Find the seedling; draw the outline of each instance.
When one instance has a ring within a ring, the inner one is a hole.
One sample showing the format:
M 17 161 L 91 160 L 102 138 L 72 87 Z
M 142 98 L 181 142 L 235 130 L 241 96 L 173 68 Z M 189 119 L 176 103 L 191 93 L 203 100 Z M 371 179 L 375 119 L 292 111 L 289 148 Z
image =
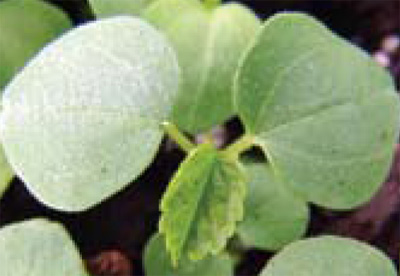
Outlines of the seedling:
M 300 13 L 284 13 L 272 17 L 260 27 L 258 19 L 248 10 L 236 4 L 220 7 L 212 0 L 204 6 L 197 1 L 159 0 L 141 6 L 138 13 L 149 22 L 131 16 L 117 16 L 84 25 L 71 31 L 42 50 L 10 83 L 4 91 L 1 119 L 1 137 L 8 160 L 14 170 L 38 199 L 52 208 L 70 212 L 85 210 L 113 195 L 134 180 L 150 165 L 166 132 L 188 155 L 172 179 L 162 200 L 159 234 L 150 244 L 157 248 L 163 247 L 172 261 L 162 267 L 179 275 L 210 269 L 209 274 L 226 275 L 231 274 L 233 262 L 224 254 L 229 239 L 237 232 L 237 237 L 245 246 L 276 250 L 301 237 L 307 227 L 309 203 L 338 210 L 346 210 L 366 202 L 375 193 L 388 171 L 398 134 L 399 118 L 399 103 L 391 77 L 370 59 L 367 54 L 335 35 L 313 18 Z M 182 131 L 195 134 L 227 119 L 236 114 L 246 128 L 243 136 L 224 149 L 217 149 L 210 140 L 200 145 L 194 144 Z M 267 160 L 263 163 L 242 160 L 241 155 L 254 146 L 262 150 Z M 370 259 L 377 262 L 377 271 L 393 271 L 380 254 L 372 254 Z M 154 250 L 148 248 L 146 265 L 153 262 Z M 338 248 L 353 248 L 353 243 L 338 241 Z M 228 41 L 218 39 L 217 33 L 227 33 Z M 354 258 L 364 260 L 358 249 L 354 249 Z M 277 275 L 271 267 L 262 276 Z M 193 26 L 206 26 L 195 34 Z M 329 237 L 322 244 L 332 243 Z M 244 42 L 238 38 L 249 35 Z M 175 9 L 186 11 L 180 15 Z

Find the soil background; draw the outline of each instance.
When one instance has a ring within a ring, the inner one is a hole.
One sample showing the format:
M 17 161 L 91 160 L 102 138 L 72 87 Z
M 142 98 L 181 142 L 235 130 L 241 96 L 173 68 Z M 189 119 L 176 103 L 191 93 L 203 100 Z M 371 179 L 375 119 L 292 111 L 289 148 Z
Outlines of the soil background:
M 0 225 L 35 217 L 43 216 L 63 223 L 78 246 L 90 269 L 98 275 L 119 276 L 143 275 L 142 260 L 142 250 L 148 239 L 156 230 L 159 216 L 158 204 L 171 176 L 184 157 L 182 152 L 165 139 L 153 164 L 140 178 L 125 189 L 102 204 L 85 212 L 70 214 L 51 210 L 42 205 L 32 197 L 21 182 L 16 177 L 0 202 Z M 394 47 L 396 39 L 400 39 L 400 1 L 372 0 L 337 0 L 333 1 L 285 0 L 276 1 L 260 0 L 237 0 L 252 8 L 262 19 L 280 11 L 303 11 L 315 16 L 325 23 L 335 32 L 358 45 L 373 55 L 380 64 L 390 70 L 400 88 L 400 47 Z M 330 233 L 351 237 L 368 242 L 382 250 L 399 265 L 400 235 L 400 147 L 398 147 L 391 171 L 378 194 L 368 203 L 358 209 L 346 212 L 334 212 L 312 206 L 311 221 L 307 236 Z M 76 25 L 94 19 L 85 0 L 48 0 L 66 11 Z M 249 250 L 237 269 L 236 275 L 257 275 L 271 256 L 271 252 Z M 228 143 L 236 138 L 243 131 L 238 119 L 233 119 L 225 125 L 222 139 L 224 143 Z

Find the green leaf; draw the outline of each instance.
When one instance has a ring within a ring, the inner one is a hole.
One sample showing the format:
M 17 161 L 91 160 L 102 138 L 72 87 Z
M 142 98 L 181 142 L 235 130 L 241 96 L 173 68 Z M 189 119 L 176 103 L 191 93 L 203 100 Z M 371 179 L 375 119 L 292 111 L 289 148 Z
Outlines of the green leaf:
M 175 268 L 171 265 L 170 259 L 165 247 L 165 242 L 161 234 L 156 234 L 150 240 L 146 247 L 144 255 L 144 263 L 145 271 L 147 276 L 221 276 L 233 276 L 233 262 L 227 254 L 222 254 L 197 261 L 192 261 L 186 258 L 180 263 L 179 267 Z
M 399 103 L 391 77 L 363 52 L 333 34 L 325 27 L 311 17 L 301 14 L 280 14 L 268 20 L 254 43 L 247 53 L 235 83 L 235 100 L 240 117 L 245 125 L 248 135 L 254 135 L 257 142 L 264 150 L 276 174 L 292 187 L 307 200 L 326 207 L 341 209 L 351 208 L 368 200 L 375 192 L 385 177 L 390 166 L 394 145 L 398 135 L 399 117 Z
M 0 198 L 1 198 L 3 194 L 8 187 L 14 175 L 12 170 L 10 167 L 4 154 L 4 152 L 1 146 L 0 147 Z
M 89 3 L 93 11 L 97 18 L 102 18 L 111 16 L 124 14 L 129 15 L 138 15 L 144 9 L 156 0 L 89 0 Z
M 64 13 L 43 1 L 21 0 L 7 0 L 0 2 L 0 90 L 5 86 L 19 69 L 47 43 L 72 25 Z
M 319 276 L 323 275 L 336 276 L 397 276 L 396 269 L 389 259 L 381 252 L 373 248 L 366 244 L 346 238 L 342 238 L 330 236 L 322 236 L 324 237 L 313 238 L 292 243 L 271 259 L 264 270 L 262 271 L 261 276 Z
M 0 253 L 1 275 L 35 276 L 88 276 L 87 272 L 85 272 L 84 265 L 75 246 L 62 226 L 56 223 L 53 223 L 43 219 L 34 219 L 32 220 L 13 224 L 3 227 L 0 231 Z
M 171 255 L 173 264 L 177 265 L 180 258 L 188 256 L 193 260 L 203 259 L 208 253 L 217 254 L 225 247 L 227 241 L 234 233 L 237 221 L 241 220 L 243 216 L 243 205 L 245 194 L 245 179 L 242 169 L 238 163 L 228 159 L 209 144 L 202 144 L 190 153 L 173 178 L 162 200 L 161 205 L 162 216 L 159 225 L 159 231 L 166 236 L 166 247 Z
M 249 178 L 248 192 L 245 204 L 244 220 L 238 226 L 237 232 L 243 244 L 248 247 L 253 247 L 268 250 L 277 250 L 289 243 L 303 236 L 307 228 L 309 215 L 307 203 L 304 200 L 297 197 L 282 183 L 276 178 L 271 169 L 267 164 L 253 163 L 247 162 L 245 167 Z
M 226 120 L 234 114 L 232 99 L 233 79 L 237 69 L 240 57 L 260 26 L 260 22 L 252 12 L 240 4 L 234 3 L 223 5 L 214 9 L 208 9 L 198 0 L 160 0 L 149 6 L 143 16 L 165 33 L 173 45 L 177 53 L 183 76 L 183 80 L 178 98 L 173 110 L 172 120 L 182 129 L 193 133 L 206 130 Z
M 158 148 L 162 138 L 161 122 L 168 117 L 178 87 L 179 71 L 175 55 L 163 37 L 146 23 L 138 19 L 122 16 L 87 24 L 70 32 L 43 50 L 10 84 L 3 97 L 2 134 L 6 154 L 17 174 L 28 186 L 36 197 L 51 207 L 69 211 L 85 210 L 120 190 L 139 175 L 151 162 Z

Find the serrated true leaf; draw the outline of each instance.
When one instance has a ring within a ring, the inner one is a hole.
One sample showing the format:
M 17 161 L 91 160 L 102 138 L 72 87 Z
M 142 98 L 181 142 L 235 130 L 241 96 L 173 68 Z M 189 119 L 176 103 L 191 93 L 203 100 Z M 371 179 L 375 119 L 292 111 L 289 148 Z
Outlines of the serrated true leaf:
M 93 11 L 97 18 L 102 18 L 112 16 L 125 14 L 128 15 L 138 15 L 144 9 L 153 2 L 156 0 L 89 0 L 90 5 Z
M 142 172 L 152 160 L 157 150 L 162 137 L 160 123 L 168 117 L 178 87 L 179 71 L 175 55 L 162 35 L 146 23 L 136 18 L 121 16 L 90 23 L 73 30 L 47 47 L 27 65 L 8 87 L 3 95 L 2 134 L 5 151 L 12 166 L 36 197 L 51 207 L 71 211 L 84 210 L 105 199 L 121 189 Z
M 224 253 L 201 260 L 197 261 L 193 261 L 186 258 L 180 262 L 179 266 L 175 268 L 171 265 L 171 262 L 165 247 L 165 242 L 163 236 L 159 234 L 155 234 L 147 244 L 144 255 L 144 267 L 147 276 L 222 276 L 233 276 L 233 260 L 228 255 Z
M 233 115 L 232 91 L 234 75 L 236 72 L 240 57 L 260 26 L 260 22 L 252 12 L 240 4 L 234 3 L 226 4 L 214 9 L 207 9 L 199 0 L 159 0 L 146 9 L 143 16 L 165 33 L 175 48 L 182 71 L 183 79 L 181 89 L 173 110 L 173 121 L 182 129 L 193 133 L 206 130 L 226 120 Z
M 280 14 L 268 20 L 253 45 L 249 50 L 240 69 L 236 82 L 235 99 L 238 111 L 248 133 L 255 136 L 257 142 L 263 149 L 277 174 L 307 200 L 326 207 L 341 209 L 351 208 L 364 202 L 370 198 L 384 179 L 391 163 L 394 145 L 398 135 L 399 117 L 399 102 L 390 76 L 363 52 L 331 33 L 328 29 L 311 17 L 301 14 Z
M 251 247 L 269 250 L 276 250 L 293 241 L 298 239 L 303 236 L 307 228 L 309 215 L 307 203 L 293 194 L 290 188 L 286 187 L 285 183 L 280 182 L 268 165 L 263 163 L 245 162 L 246 171 L 249 179 L 247 197 L 246 195 L 244 218 L 238 225 L 237 232 L 242 243 L 247 247 Z
M 316 238 L 312 238 L 296 242 L 291 244 L 285 248 L 268 262 L 266 267 L 259 276 L 319 276 L 323 275 L 336 276 L 397 276 L 396 269 L 389 259 L 381 252 L 373 248 L 366 244 L 346 238 L 342 238 L 330 236 L 324 236 Z
M 0 253 L 1 275 L 8 276 L 16 275 L 21 276 L 85 276 L 90 276 L 84 269 L 84 265 L 74 244 L 62 226 L 58 224 L 42 219 L 33 219 L 33 220 L 12 224 L 4 227 L 0 229 Z
M 162 216 L 159 225 L 159 231 L 165 235 L 167 251 L 171 254 L 172 262 L 176 265 L 180 259 L 187 256 L 193 260 L 203 259 L 208 253 L 217 254 L 225 247 L 228 238 L 232 236 L 235 230 L 236 222 L 241 220 L 243 216 L 243 205 L 245 194 L 245 179 L 242 169 L 238 163 L 230 160 L 225 157 L 209 144 L 203 144 L 190 153 L 173 178 L 162 200 L 161 205 Z
M 64 13 L 56 8 L 40 0 L 33 1 L 31 0 L 8 0 L 4 1 L 0 1 L 0 90 L 4 87 L 19 69 L 37 52 L 47 43 L 71 26 L 70 21 Z

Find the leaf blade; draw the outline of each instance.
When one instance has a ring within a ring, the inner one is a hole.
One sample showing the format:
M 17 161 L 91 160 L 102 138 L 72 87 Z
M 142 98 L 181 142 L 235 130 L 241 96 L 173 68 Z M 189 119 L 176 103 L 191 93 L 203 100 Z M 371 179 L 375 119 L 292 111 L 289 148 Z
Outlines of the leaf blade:
M 2 132 L 5 150 L 12 166 L 20 177 L 25 181 L 33 194 L 46 204 L 55 208 L 71 211 L 84 210 L 107 198 L 124 187 L 144 170 L 152 160 L 162 139 L 162 131 L 160 125 L 169 115 L 176 90 L 178 86 L 179 70 L 174 54 L 165 39 L 149 25 L 138 19 L 127 17 L 116 17 L 87 24 L 70 32 L 49 46 L 38 56 L 16 77 L 3 96 Z M 115 32 L 119 33 L 118 42 L 109 39 Z
M 243 214 L 243 204 L 245 193 L 245 185 L 244 176 L 241 168 L 237 163 L 230 160 L 225 160 L 210 144 L 204 144 L 190 154 L 183 163 L 171 182 L 162 200 L 161 207 L 162 215 L 159 225 L 159 232 L 166 235 L 166 249 L 170 252 L 173 264 L 177 265 L 180 258 L 187 256 L 193 260 L 203 259 L 208 253 L 217 254 L 225 247 L 227 239 L 233 235 L 237 221 L 241 221 Z
M 239 224 L 237 230 L 238 235 L 241 241 L 246 247 L 257 248 L 267 250 L 278 250 L 287 244 L 298 239 L 304 235 L 308 225 L 309 217 L 309 213 L 307 203 L 302 199 L 292 193 L 291 189 L 279 181 L 277 176 L 275 176 L 271 168 L 266 164 L 255 163 L 247 161 L 245 164 L 246 171 L 249 177 L 248 194 L 245 203 L 244 219 Z
M 197 261 L 192 261 L 186 258 L 176 269 L 171 264 L 169 256 L 165 246 L 165 242 L 161 234 L 155 234 L 150 240 L 146 246 L 144 257 L 144 264 L 146 275 L 151 276 L 157 276 L 161 275 L 166 276 L 195 276 L 199 275 L 210 276 L 229 276 L 233 275 L 233 262 L 226 253 L 215 256 L 209 257 L 203 260 Z
M 381 69 L 363 52 L 332 34 L 321 24 L 310 17 L 300 14 L 282 14 L 272 18 L 266 23 L 257 40 L 247 54 L 236 81 L 236 101 L 240 116 L 246 126 L 247 131 L 254 134 L 258 143 L 263 149 L 283 180 L 307 200 L 322 206 L 337 209 L 347 209 L 359 205 L 369 199 L 376 191 L 388 171 L 396 138 L 398 134 L 399 116 L 399 103 L 393 83 L 388 74 Z M 280 48 L 280 52 L 276 56 L 274 50 Z M 350 166 L 348 160 L 355 160 Z M 272 64 L 266 69 L 265 64 Z
M 3 227 L 0 231 L 0 261 L 4 275 L 36 276 L 56 275 L 65 276 L 75 275 L 84 276 L 89 276 L 85 270 L 84 265 L 75 246 L 64 229 L 59 225 L 43 219 L 35 219 L 27 221 L 13 224 Z
M 271 260 L 262 272 L 260 276 L 315 276 L 324 275 L 328 271 L 330 276 L 339 276 L 362 275 L 368 276 L 379 275 L 394 276 L 397 274 L 394 266 L 388 258 L 381 252 L 373 248 L 366 244 L 346 238 L 342 238 L 330 236 L 323 236 L 316 238 L 312 238 L 296 242 L 289 245 Z
M 144 17 L 164 31 L 176 50 L 183 73 L 183 83 L 172 114 L 172 119 L 180 128 L 193 133 L 207 130 L 213 126 L 222 123 L 234 114 L 232 99 L 232 92 L 233 78 L 241 56 L 248 43 L 253 38 L 261 23 L 252 12 L 243 6 L 235 3 L 223 5 L 210 11 L 205 8 L 199 1 L 173 0 L 163 0 L 155 3 L 144 12 Z

